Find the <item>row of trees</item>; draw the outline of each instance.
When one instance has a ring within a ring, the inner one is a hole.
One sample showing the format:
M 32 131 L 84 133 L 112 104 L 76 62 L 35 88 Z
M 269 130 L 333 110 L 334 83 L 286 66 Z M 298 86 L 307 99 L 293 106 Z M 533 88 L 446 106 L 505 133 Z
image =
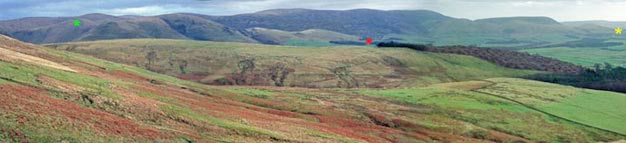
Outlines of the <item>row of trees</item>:
M 402 47 L 422 51 L 442 53 L 449 53 L 474 56 L 494 63 L 501 66 L 512 68 L 544 71 L 548 71 L 548 73 L 533 75 L 525 78 L 536 80 L 579 87 L 602 90 L 606 90 L 626 93 L 626 68 L 612 65 L 608 63 L 601 64 L 597 64 L 590 68 L 586 68 L 569 63 L 550 58 L 514 51 L 498 49 L 481 48 L 470 46 L 445 46 L 437 47 L 430 45 L 410 44 L 394 42 L 384 42 L 378 44 L 378 47 Z
M 415 44 L 411 44 L 395 42 L 382 42 L 377 45 L 379 47 L 404 47 L 420 51 L 424 51 L 440 53 L 449 53 L 473 56 L 496 64 L 501 66 L 518 69 L 523 69 L 545 71 L 557 73 L 563 73 L 576 74 L 585 69 L 580 66 L 550 58 L 531 54 L 508 50 L 486 48 L 482 48 L 471 46 L 442 46 L 438 47 L 430 45 Z
M 603 64 L 596 64 L 593 68 L 589 68 L 584 70 L 578 74 L 554 74 L 556 73 L 549 74 L 545 74 L 535 75 L 528 78 L 536 80 L 561 84 L 569 85 L 578 87 L 589 88 L 593 89 L 614 91 L 619 92 L 626 93 L 626 68 L 622 67 L 617 67 L 607 63 Z

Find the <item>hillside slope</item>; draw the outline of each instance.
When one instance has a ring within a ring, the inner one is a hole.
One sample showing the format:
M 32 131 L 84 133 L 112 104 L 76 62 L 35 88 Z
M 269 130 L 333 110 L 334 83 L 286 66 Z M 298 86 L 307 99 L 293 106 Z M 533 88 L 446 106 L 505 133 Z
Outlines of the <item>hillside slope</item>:
M 331 41 L 359 41 L 360 37 L 349 35 L 344 34 L 331 31 L 319 29 L 312 29 L 301 31 L 293 32 L 271 29 L 255 27 L 256 28 L 251 28 L 245 30 L 249 32 L 252 38 L 262 43 L 269 44 L 279 44 L 283 45 L 288 42 L 301 41 L 315 41 L 328 43 Z
M 310 29 L 322 29 L 359 36 L 371 36 L 377 38 L 381 38 L 385 35 L 390 34 L 425 34 L 428 32 L 426 28 L 432 24 L 441 21 L 447 20 L 453 18 L 431 11 L 424 10 L 402 11 L 384 11 L 368 9 L 359 9 L 342 11 L 326 10 L 292 9 L 276 9 L 274 10 L 268 10 L 255 13 L 218 17 L 208 17 L 211 19 L 222 24 L 241 29 L 259 27 L 289 31 L 300 31 Z
M 626 25 L 626 22 L 622 21 L 610 21 L 597 20 L 593 21 L 575 21 L 563 22 L 563 24 L 574 27 L 576 27 L 588 25 L 592 25 L 603 26 L 601 27 L 612 29 L 617 27 L 621 27 L 625 25 Z
M 143 38 L 186 39 L 213 41 L 240 42 L 274 44 L 282 44 L 289 40 L 316 39 L 323 39 L 312 43 L 319 45 L 329 44 L 327 38 L 337 38 L 349 36 L 359 38 L 372 37 L 376 41 L 387 41 L 391 40 L 415 43 L 430 43 L 436 45 L 479 45 L 483 47 L 497 47 L 518 48 L 541 47 L 589 38 L 612 39 L 611 35 L 605 32 L 611 28 L 583 25 L 574 27 L 559 23 L 549 17 L 510 17 L 473 20 L 449 17 L 437 12 L 425 10 L 394 10 L 388 11 L 368 9 L 340 10 L 282 9 L 275 9 L 253 13 L 225 16 L 212 16 L 189 13 L 181 13 L 152 16 L 113 16 L 101 14 L 91 14 L 74 17 L 42 17 L 0 21 L 0 33 L 25 41 L 33 43 L 52 43 L 114 39 Z M 321 34 L 330 34 L 331 36 L 305 38 L 287 33 L 295 33 L 315 29 Z M 260 28 L 284 31 L 285 32 L 267 31 L 258 32 L 248 30 L 254 28 Z M 81 20 L 83 24 L 79 27 L 74 27 L 71 22 L 76 19 Z M 332 39 L 337 42 L 343 39 Z M 349 42 L 356 42 L 350 38 Z
M 196 16 L 184 14 L 169 14 L 166 15 L 157 16 L 164 21 L 174 30 L 184 35 L 190 39 L 198 40 L 219 41 L 242 42 L 248 42 L 253 43 L 257 41 L 248 37 L 242 33 L 238 29 L 234 29 L 212 21 Z
M 96 59 L 86 56 L 42 48 L 37 46 L 23 43 L 4 36 L 0 36 L 0 74 L 0 99 L 4 102 L 0 106 L 0 142 L 182 142 L 365 142 L 426 141 L 431 140 L 464 141 L 478 140 L 462 136 L 437 132 L 422 128 L 416 128 L 420 132 L 397 129 L 376 125 L 362 115 L 360 111 L 350 108 L 340 111 L 331 110 L 325 99 L 315 99 L 319 102 L 299 101 L 301 110 L 288 110 L 280 108 L 267 108 L 278 102 L 253 97 L 234 91 L 204 86 L 135 68 Z M 19 52 L 23 58 L 15 58 L 10 51 Z M 309 96 L 304 93 L 294 94 L 290 97 Z M 44 62 L 28 60 L 34 58 L 48 61 Z M 345 106 L 344 103 L 334 103 L 333 106 Z M 250 103 L 265 103 L 261 107 Z M 365 99 L 373 103 L 378 99 Z M 307 113 L 305 109 L 313 110 Z
M 245 42 L 257 42 L 242 34 L 239 30 L 231 29 L 222 25 L 203 18 L 191 15 L 179 14 L 173 14 L 148 17 L 118 17 L 102 14 L 89 14 L 75 17 L 48 18 L 44 17 L 38 18 L 27 18 L 4 21 L 0 22 L 0 31 L 14 38 L 33 43 L 52 43 L 76 41 L 83 41 L 113 39 L 144 38 L 188 39 L 201 40 L 222 41 Z M 80 27 L 75 27 L 72 22 L 77 19 L 82 21 Z
M 26 44 L 4 36 L 0 36 L 0 79 L 0 132 L 0 142 L 313 142 L 489 142 L 609 142 L 626 138 L 618 134 L 583 125 L 589 120 L 580 120 L 583 124 L 554 117 L 510 101 L 489 95 L 473 92 L 481 89 L 498 90 L 485 81 L 471 81 L 435 84 L 425 87 L 381 90 L 365 89 L 325 89 L 266 87 L 217 87 L 201 85 L 129 66 L 97 59 L 87 56 Z M 601 107 L 587 108 L 593 110 L 616 107 L 614 102 L 605 102 Z M 597 120 L 620 121 L 610 116 L 588 116 Z M 557 87 L 562 92 L 574 91 L 579 89 Z M 624 94 L 612 94 L 605 97 L 616 97 Z M 514 81 L 493 81 L 506 84 Z M 513 89 L 507 92 L 516 92 L 525 90 Z M 430 62 L 436 62 L 445 59 L 438 59 Z M 545 86 L 539 82 L 538 87 Z
M 507 69 L 473 57 L 457 55 L 422 52 L 399 48 L 395 49 L 384 49 L 357 47 L 307 48 L 236 43 L 225 43 L 176 40 L 136 39 L 134 40 L 118 40 L 72 43 L 53 45 L 48 45 L 48 47 L 91 55 L 104 59 L 136 66 L 177 77 L 207 84 L 226 85 L 261 85 L 307 87 L 401 87 L 493 77 L 511 77 L 528 75 L 533 71 Z
M 470 122 L 478 126 L 489 128 L 507 133 L 518 135 L 530 140 L 542 142 L 595 142 L 585 138 L 591 137 L 604 142 L 611 142 L 613 139 L 601 139 L 594 135 L 588 136 L 583 134 L 602 130 L 604 135 L 626 137 L 625 130 L 621 124 L 626 120 L 624 113 L 618 110 L 623 109 L 623 102 L 626 98 L 626 94 L 577 88 L 567 86 L 521 79 L 507 78 L 492 78 L 483 80 L 437 84 L 425 87 L 402 89 L 375 90 L 369 89 L 346 90 L 342 92 L 378 97 L 386 97 L 416 104 L 434 105 L 445 108 L 449 112 L 457 112 L 462 114 L 452 114 L 454 119 Z M 433 126 L 444 127 L 449 125 L 439 123 L 432 123 Z M 584 127 L 588 131 L 579 132 L 580 127 Z M 558 130 L 559 136 L 548 130 Z M 564 138 L 563 134 L 570 134 Z

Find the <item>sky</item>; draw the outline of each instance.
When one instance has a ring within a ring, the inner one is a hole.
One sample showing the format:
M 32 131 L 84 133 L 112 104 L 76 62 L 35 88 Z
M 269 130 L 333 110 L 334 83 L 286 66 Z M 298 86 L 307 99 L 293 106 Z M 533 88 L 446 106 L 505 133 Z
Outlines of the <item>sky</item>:
M 343 10 L 364 8 L 384 10 L 410 10 L 423 9 L 435 11 L 451 17 L 471 19 L 518 16 L 547 16 L 562 21 L 600 20 L 615 21 L 626 21 L 626 0 L 0 0 L 0 20 L 14 19 L 26 17 L 54 17 L 75 16 L 92 13 L 100 13 L 114 15 L 139 15 L 148 16 L 180 12 L 195 13 L 210 15 L 230 15 L 255 12 L 269 9 L 288 8 L 299 8 L 333 10 Z

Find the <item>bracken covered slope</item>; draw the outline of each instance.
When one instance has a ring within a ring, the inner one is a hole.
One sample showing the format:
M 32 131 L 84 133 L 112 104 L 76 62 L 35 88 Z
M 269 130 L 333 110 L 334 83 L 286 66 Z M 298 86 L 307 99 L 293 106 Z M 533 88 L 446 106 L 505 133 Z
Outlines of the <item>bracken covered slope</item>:
M 184 81 L 132 67 L 99 60 L 85 56 L 42 48 L 35 45 L 27 44 L 2 36 L 0 40 L 0 58 L 0 99 L 4 103 L 0 105 L 0 142 L 142 142 L 146 141 L 179 142 L 195 141 L 202 142 L 374 142 L 446 140 L 451 141 L 478 141 L 467 137 L 437 132 L 409 123 L 405 123 L 416 130 L 407 130 L 382 126 L 377 124 L 353 109 L 347 110 L 333 110 L 334 106 L 364 106 L 339 104 L 319 99 L 310 99 L 303 101 L 300 110 L 279 110 L 265 107 L 282 106 L 282 102 L 253 97 L 233 91 L 213 88 Z M 378 100 L 363 98 L 374 105 Z M 288 94 L 292 96 L 308 96 L 304 94 Z M 413 108 L 396 105 L 394 108 Z M 16 52 L 21 54 L 12 55 Z
M 617 103 L 623 100 L 623 94 L 607 93 L 550 85 L 539 82 L 521 82 L 514 79 L 496 79 L 434 84 L 424 87 L 380 90 L 368 89 L 322 89 L 238 86 L 222 87 L 208 86 L 182 80 L 126 65 L 118 64 L 82 55 L 27 44 L 2 36 L 0 43 L 0 84 L 0 142 L 312 142 L 370 142 L 374 143 L 395 142 L 579 142 L 616 141 L 624 138 L 621 134 L 624 130 L 618 126 L 623 120 L 618 110 L 609 110 L 594 113 L 599 116 L 586 116 L 582 119 L 568 120 L 586 114 L 571 114 L 561 107 L 582 108 L 568 105 L 585 100 L 586 96 L 575 95 L 600 95 L 597 99 L 609 99 L 613 102 L 587 102 L 599 106 L 582 111 L 586 113 L 604 109 L 622 109 Z M 532 97 L 522 101 L 506 100 L 523 91 L 525 96 Z M 542 93 L 548 93 L 549 102 L 543 102 Z M 558 88 L 560 92 L 548 92 L 544 90 Z M 594 125 L 595 121 L 607 121 Z
M 333 87 L 363 87 L 378 88 L 403 87 L 436 83 L 493 77 L 505 77 L 524 76 L 534 72 L 504 68 L 480 59 L 468 56 L 422 52 L 399 48 L 385 49 L 358 47 L 332 47 L 312 48 L 236 43 L 154 39 L 128 39 L 126 40 L 112 40 L 88 42 L 67 43 L 47 46 L 52 48 L 85 54 L 112 61 L 132 65 L 161 73 L 207 84 L 220 85 L 251 85 L 324 88 Z

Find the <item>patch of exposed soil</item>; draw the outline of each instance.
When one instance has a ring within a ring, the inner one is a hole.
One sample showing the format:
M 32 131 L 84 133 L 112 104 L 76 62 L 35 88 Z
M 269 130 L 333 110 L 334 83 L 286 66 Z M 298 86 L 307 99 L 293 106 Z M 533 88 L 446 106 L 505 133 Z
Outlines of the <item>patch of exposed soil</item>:
M 48 60 L 33 56 L 14 51 L 3 48 L 0 48 L 0 60 L 5 61 L 11 62 L 18 61 L 22 61 L 27 62 L 31 64 L 40 65 L 58 69 L 72 72 L 76 72 L 76 71 L 66 66 Z

